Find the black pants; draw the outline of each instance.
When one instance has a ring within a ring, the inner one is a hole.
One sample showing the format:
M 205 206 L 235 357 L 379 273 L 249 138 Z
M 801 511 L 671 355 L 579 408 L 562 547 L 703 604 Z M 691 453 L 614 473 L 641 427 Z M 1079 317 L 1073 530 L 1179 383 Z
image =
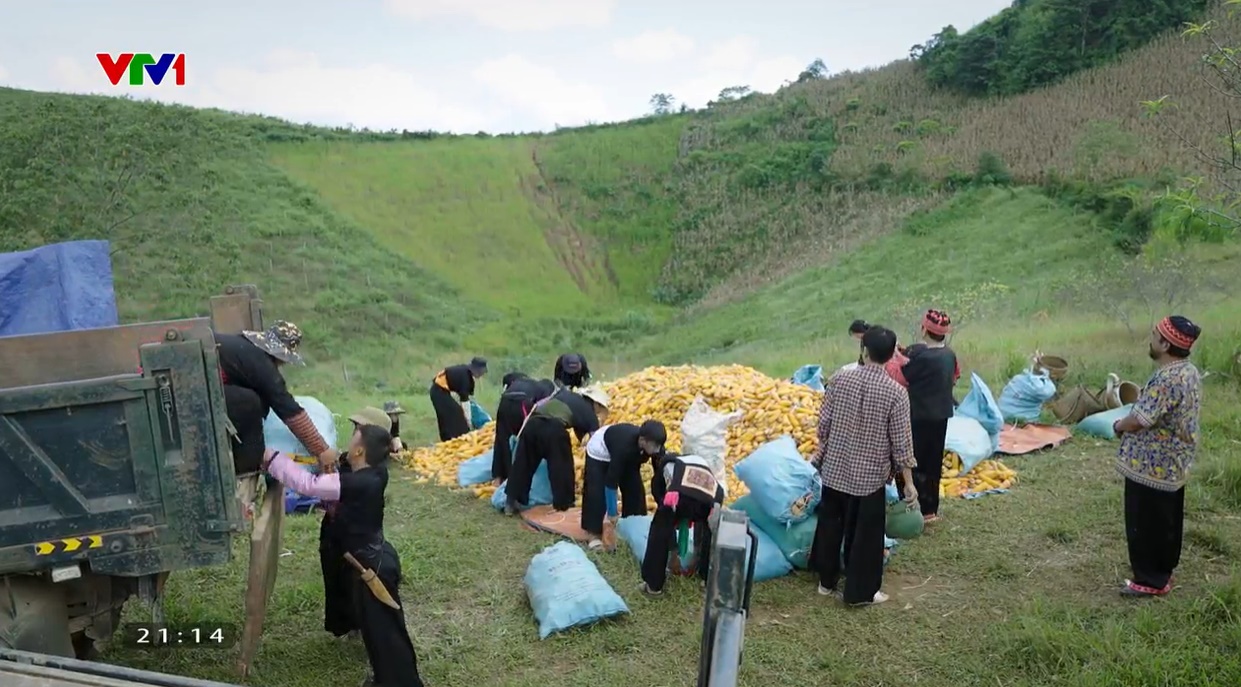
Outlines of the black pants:
M 495 418 L 495 439 L 493 447 L 492 479 L 504 480 L 508 479 L 513 458 L 510 448 L 510 438 L 518 433 L 525 418 L 526 407 L 523 399 L 501 397 Z
M 585 462 L 582 490 L 583 496 L 580 525 L 583 530 L 596 536 L 602 536 L 604 518 L 606 517 L 606 477 L 611 463 L 593 459 L 588 456 Z M 647 515 L 645 485 L 638 466 L 622 475 L 617 483 L 621 499 L 620 515 L 625 517 Z
M 436 417 L 440 440 L 447 441 L 469 433 L 471 429 L 460 404 L 451 393 L 433 383 L 429 390 L 429 395 Z
M 676 535 L 679 524 L 686 520 L 692 523 L 694 544 L 693 549 L 697 562 L 696 572 L 700 579 L 706 579 L 710 561 L 711 537 L 708 519 L 713 505 L 682 496 L 676 509 L 658 506 L 652 518 L 646 548 L 641 566 L 642 579 L 652 591 L 662 591 L 666 581 L 670 555 L 679 555 L 676 549 Z
M 886 505 L 883 487 L 867 496 L 854 496 L 824 486 L 818 511 L 818 519 L 812 551 L 812 564 L 819 574 L 819 584 L 828 589 L 836 589 L 842 570 L 846 579 L 843 600 L 847 603 L 869 603 L 882 586 Z
M 238 433 L 238 437 L 230 439 L 235 471 L 237 475 L 253 473 L 259 471 L 265 449 L 263 425 L 268 409 L 256 392 L 248 388 L 228 384 L 224 384 L 223 388 L 227 414 L 230 421 Z
M 320 562 L 324 585 L 324 629 L 334 635 L 340 637 L 357 628 L 357 624 L 353 616 L 352 586 L 352 578 L 357 576 L 356 572 L 344 559 L 345 550 L 336 538 L 332 529 L 332 516 L 326 514 L 321 522 L 319 549 Z
M 361 632 L 376 687 L 422 687 L 423 683 L 419 675 L 416 654 L 405 622 L 404 608 L 399 595 L 399 584 L 401 575 L 400 560 L 392 545 L 386 542 L 370 555 L 354 552 L 359 561 L 373 570 L 402 610 L 393 609 L 377 599 L 362 580 L 360 574 L 351 568 L 349 575 L 353 613 Z
M 1126 478 L 1124 489 L 1124 508 L 1126 537 L 1134 584 L 1160 589 L 1168 585 L 1175 569 L 1179 565 L 1182 548 L 1184 519 L 1184 488 L 1172 492 L 1157 490 Z
M 548 475 L 552 493 L 553 508 L 563 511 L 573 507 L 575 499 L 575 479 L 572 446 L 567 427 L 561 422 L 550 417 L 535 416 L 530 418 L 520 436 L 506 490 L 506 494 L 509 500 L 523 506 L 528 504 L 533 475 L 544 459 L 548 465 Z
M 911 422 L 913 448 L 917 465 L 913 471 L 915 486 L 918 492 L 918 497 L 921 513 L 925 516 L 937 514 L 939 509 L 939 485 L 942 477 L 945 442 L 948 420 L 920 420 Z

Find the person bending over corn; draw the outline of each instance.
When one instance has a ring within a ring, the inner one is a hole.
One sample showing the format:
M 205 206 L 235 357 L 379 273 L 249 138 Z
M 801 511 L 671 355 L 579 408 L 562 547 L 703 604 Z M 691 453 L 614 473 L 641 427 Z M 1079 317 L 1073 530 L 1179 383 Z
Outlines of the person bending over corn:
M 617 498 L 618 488 L 622 499 L 623 516 L 646 515 L 646 493 L 640 469 L 648 460 L 657 462 L 664 452 L 667 435 L 665 426 L 657 420 L 647 420 L 640 426 L 624 423 L 605 426 L 594 434 L 586 446 L 586 457 L 583 481 L 583 504 L 581 512 L 581 528 L 593 536 L 587 547 L 593 550 L 602 548 L 605 514 L 613 526 L 619 516 Z
M 646 548 L 641 566 L 642 592 L 654 596 L 661 594 L 666 581 L 670 556 L 680 556 L 676 545 L 678 528 L 684 522 L 693 530 L 693 567 L 701 579 L 706 579 L 710 561 L 711 537 L 709 519 L 714 508 L 722 504 L 725 494 L 724 488 L 717 480 L 707 461 L 699 456 L 681 456 L 666 452 L 652 477 L 651 486 L 657 507 L 650 526 Z
M 592 376 L 584 356 L 578 353 L 566 353 L 558 357 L 555 364 L 553 377 L 558 386 L 569 388 L 580 388 L 586 386 L 590 381 Z
M 474 357 L 469 364 L 455 365 L 444 368 L 434 379 L 429 391 L 429 396 L 436 415 L 440 441 L 447 441 L 471 432 L 471 415 L 469 402 L 475 391 L 475 381 L 487 374 L 487 361 L 480 357 Z
M 563 511 L 573 507 L 575 500 L 575 474 L 572 444 L 569 433 L 573 432 L 580 442 L 599 429 L 601 421 L 606 421 L 609 398 L 602 389 L 590 388 L 577 392 L 563 388 L 535 405 L 518 434 L 513 465 L 506 488 L 506 513 L 512 515 L 527 507 L 533 477 L 540 464 L 546 459 L 554 509 Z
M 503 390 L 495 417 L 495 438 L 493 446 L 492 476 L 494 485 L 498 486 L 508 478 L 513 459 L 510 440 L 519 432 L 527 416 L 536 403 L 550 396 L 555 390 L 555 384 L 550 380 L 535 380 L 519 372 L 509 372 L 503 379 Z

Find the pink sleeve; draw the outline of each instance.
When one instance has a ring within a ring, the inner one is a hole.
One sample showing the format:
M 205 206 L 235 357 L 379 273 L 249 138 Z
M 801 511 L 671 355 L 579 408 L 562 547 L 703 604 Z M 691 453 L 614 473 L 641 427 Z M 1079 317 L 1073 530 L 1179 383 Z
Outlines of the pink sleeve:
M 304 496 L 319 498 L 326 501 L 339 501 L 341 492 L 340 477 L 337 473 L 315 475 L 297 465 L 289 455 L 277 452 L 267 467 L 267 472 L 287 487 Z

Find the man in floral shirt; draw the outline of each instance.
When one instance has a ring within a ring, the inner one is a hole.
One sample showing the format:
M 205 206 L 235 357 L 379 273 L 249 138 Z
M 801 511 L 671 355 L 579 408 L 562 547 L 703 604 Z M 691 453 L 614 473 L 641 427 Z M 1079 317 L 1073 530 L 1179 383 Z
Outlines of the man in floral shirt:
M 1162 319 L 1152 331 L 1149 354 L 1158 366 L 1128 415 L 1116 422 L 1113 428 L 1121 440 L 1117 463 L 1118 472 L 1125 478 L 1124 500 L 1126 535 L 1133 579 L 1126 581 L 1121 593 L 1126 596 L 1145 597 L 1166 595 L 1171 589 L 1173 572 L 1179 563 L 1182 546 L 1185 485 L 1196 455 L 1201 401 L 1201 379 L 1198 369 L 1187 359 L 1202 330 L 1185 317 L 1173 315 Z

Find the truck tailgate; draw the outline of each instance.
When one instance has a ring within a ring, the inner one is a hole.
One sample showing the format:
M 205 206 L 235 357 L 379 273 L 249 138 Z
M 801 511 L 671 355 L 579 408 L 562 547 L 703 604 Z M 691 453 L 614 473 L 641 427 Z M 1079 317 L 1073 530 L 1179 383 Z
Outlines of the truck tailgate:
M 131 348 L 127 374 L 58 381 L 0 390 L 0 573 L 36 571 L 85 557 L 97 572 L 121 575 L 141 575 L 175 568 L 211 564 L 227 560 L 229 531 L 240 525 L 240 515 L 233 492 L 233 474 L 223 426 L 225 418 L 212 334 L 203 320 L 175 322 L 185 330 L 166 329 L 166 341 Z M 46 338 L 48 347 L 59 337 L 103 336 L 114 329 L 78 332 L 0 339 L 0 350 L 30 349 L 31 339 Z

